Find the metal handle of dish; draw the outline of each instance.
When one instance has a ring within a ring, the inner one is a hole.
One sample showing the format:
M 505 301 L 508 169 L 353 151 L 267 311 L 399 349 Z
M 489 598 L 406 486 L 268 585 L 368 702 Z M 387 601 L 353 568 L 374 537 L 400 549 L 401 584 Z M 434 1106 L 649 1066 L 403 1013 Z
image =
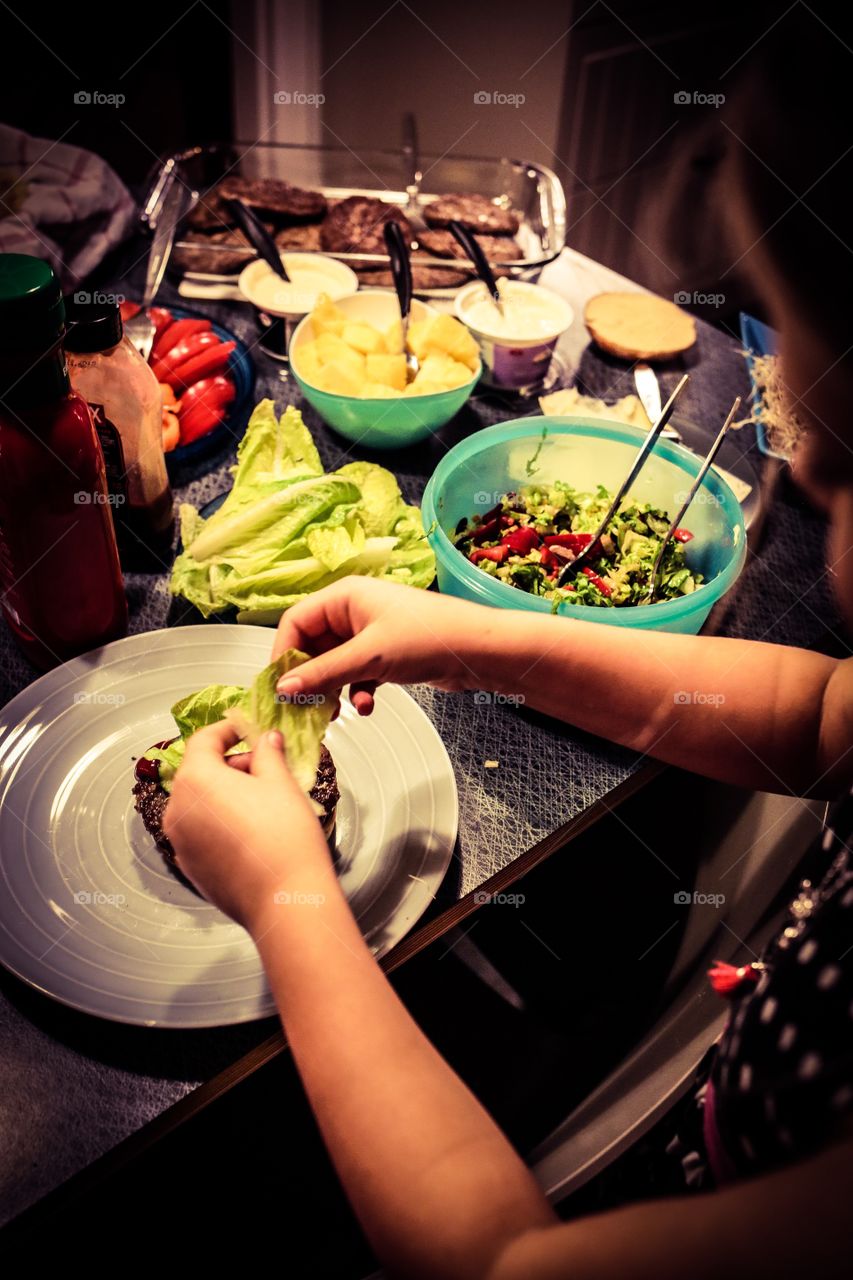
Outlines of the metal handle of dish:
M 474 266 L 477 274 L 486 286 L 500 313 L 503 314 L 501 297 L 496 280 L 486 257 L 481 247 L 472 233 L 457 220 L 451 220 L 447 226 Z
M 652 603 L 657 590 L 659 573 L 666 549 L 676 530 L 680 526 L 685 514 L 709 471 L 740 408 L 742 398 L 736 397 L 725 421 L 704 460 L 684 501 L 672 521 L 658 551 L 652 570 L 647 602 Z
M 414 112 L 409 111 L 404 114 L 403 119 L 402 131 L 403 139 L 402 152 L 405 171 L 405 187 L 410 205 L 414 205 L 418 195 L 422 178 L 420 167 L 417 121 Z
M 649 432 L 637 454 L 630 470 L 617 492 L 607 512 L 597 528 L 585 550 L 572 561 L 568 563 L 558 576 L 557 586 L 562 587 L 574 577 L 591 557 L 591 550 L 606 531 L 607 527 L 621 504 L 626 494 L 645 464 L 673 412 L 677 398 L 689 380 L 689 374 L 684 374 L 663 409 L 660 416 Z
M 389 256 L 392 275 L 399 302 L 404 338 L 407 330 L 413 292 L 412 273 L 408 247 L 400 225 L 392 218 L 384 223 L 383 233 Z
M 239 199 L 234 198 L 223 201 L 249 242 L 259 255 L 282 280 L 290 282 L 277 247 L 263 225 L 248 206 Z

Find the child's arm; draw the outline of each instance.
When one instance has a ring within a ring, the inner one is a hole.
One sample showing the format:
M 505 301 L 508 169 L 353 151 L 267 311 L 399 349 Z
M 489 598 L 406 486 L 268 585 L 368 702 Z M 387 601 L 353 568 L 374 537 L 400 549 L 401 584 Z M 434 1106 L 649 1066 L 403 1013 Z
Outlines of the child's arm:
M 709 777 L 751 788 L 831 796 L 853 776 L 853 660 L 838 661 L 801 649 L 749 641 L 643 631 L 519 611 L 491 609 L 415 589 L 353 577 L 325 589 L 283 614 L 274 652 L 294 645 L 318 656 L 280 685 L 280 689 L 336 692 L 347 682 L 356 682 L 355 703 L 365 713 L 372 706 L 372 690 L 382 681 L 429 682 L 443 688 L 496 690 L 587 731 Z

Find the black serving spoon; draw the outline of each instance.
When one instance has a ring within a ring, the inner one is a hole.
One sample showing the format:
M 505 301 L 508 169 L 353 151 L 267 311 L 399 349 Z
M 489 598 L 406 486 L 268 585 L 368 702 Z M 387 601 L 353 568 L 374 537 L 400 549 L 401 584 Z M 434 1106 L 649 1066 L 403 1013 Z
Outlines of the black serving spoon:
M 501 315 L 504 315 L 502 300 L 494 274 L 481 247 L 472 233 L 457 220 L 451 220 L 448 224 L 448 228 L 473 264 L 477 274 L 486 286 L 491 298 Z
M 282 261 L 278 248 L 266 229 L 247 204 L 236 198 L 223 201 L 249 242 L 259 255 L 281 279 L 290 284 L 290 279 Z
M 406 360 L 407 381 L 411 382 L 419 369 L 419 362 L 416 356 L 407 350 L 407 337 L 413 292 L 412 273 L 408 246 L 400 226 L 395 220 L 389 219 L 384 223 L 383 233 L 390 260 L 390 267 L 399 303 L 403 342 L 403 350 Z

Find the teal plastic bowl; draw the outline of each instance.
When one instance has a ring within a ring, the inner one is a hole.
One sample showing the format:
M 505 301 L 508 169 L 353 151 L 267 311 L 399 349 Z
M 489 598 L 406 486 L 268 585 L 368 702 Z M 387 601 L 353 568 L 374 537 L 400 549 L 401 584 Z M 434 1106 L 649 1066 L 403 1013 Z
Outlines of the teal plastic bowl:
M 291 370 L 304 398 L 319 414 L 326 423 L 347 439 L 369 448 L 386 449 L 405 447 L 423 440 L 446 425 L 468 400 L 480 376 L 482 365 L 468 383 L 448 391 L 423 396 L 368 399 L 358 398 L 326 392 L 309 383 L 299 371 L 299 348 L 315 336 L 309 315 L 300 322 L 292 337 L 289 352 Z M 340 299 L 335 302 L 353 320 L 366 322 L 384 331 L 400 316 L 396 294 L 370 290 Z M 436 311 L 416 299 L 412 301 L 411 319 L 418 322 Z
M 426 488 L 422 506 L 424 524 L 436 557 L 440 591 L 491 606 L 551 613 L 551 602 L 487 576 L 454 547 L 450 539 L 459 521 L 488 511 L 504 494 L 532 481 L 551 483 L 559 478 L 581 491 L 592 491 L 601 483 L 614 493 L 627 473 L 644 436 L 643 430 L 620 423 L 580 417 L 531 417 L 504 423 L 478 432 L 452 448 L 437 466 Z M 604 607 L 561 605 L 560 615 L 622 627 L 697 633 L 713 607 L 738 578 L 746 557 L 746 532 L 739 502 L 722 478 L 710 471 L 683 520 L 695 537 L 686 547 L 687 563 L 706 580 L 692 594 L 648 606 Z M 628 495 L 675 514 L 700 468 L 701 459 L 678 444 L 661 440 Z

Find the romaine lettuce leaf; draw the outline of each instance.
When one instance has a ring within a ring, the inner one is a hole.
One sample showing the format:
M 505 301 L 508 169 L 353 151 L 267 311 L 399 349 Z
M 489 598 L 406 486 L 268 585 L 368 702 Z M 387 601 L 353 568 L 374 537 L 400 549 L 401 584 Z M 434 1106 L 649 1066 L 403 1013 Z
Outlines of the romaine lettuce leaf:
M 160 785 L 169 793 L 176 772 L 183 758 L 187 741 L 198 729 L 226 718 L 232 720 L 242 739 L 228 754 L 252 749 L 264 731 L 279 729 L 283 735 L 288 764 L 298 783 L 307 794 L 314 784 L 320 757 L 320 746 L 333 710 L 331 702 L 323 699 L 300 702 L 281 700 L 276 691 L 276 685 L 281 676 L 308 659 L 308 655 L 291 648 L 263 670 L 248 689 L 240 686 L 211 685 L 180 700 L 171 709 L 180 736 L 165 749 L 153 748 L 146 751 L 146 758 L 158 761 Z

